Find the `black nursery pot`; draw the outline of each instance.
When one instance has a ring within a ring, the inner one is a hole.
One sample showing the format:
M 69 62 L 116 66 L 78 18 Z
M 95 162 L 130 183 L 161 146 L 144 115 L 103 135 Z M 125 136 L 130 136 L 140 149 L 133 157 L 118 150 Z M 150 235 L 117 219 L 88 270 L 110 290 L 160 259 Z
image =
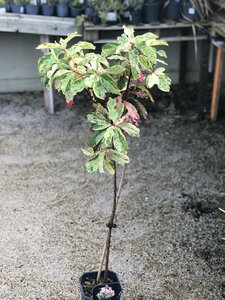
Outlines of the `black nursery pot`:
M 25 10 L 23 5 L 17 5 L 13 4 L 12 6 L 11 4 L 11 12 L 14 13 L 19 14 L 23 14 Z
M 28 4 L 25 6 L 26 14 L 34 15 L 38 15 L 39 11 L 39 7 L 38 5 Z
M 91 21 L 94 15 L 94 11 L 93 7 L 89 6 L 86 6 L 85 9 L 85 13 L 89 21 Z
M 68 4 L 64 3 L 60 3 L 56 5 L 56 13 L 58 17 L 67 17 L 69 14 L 69 8 Z
M 134 25 L 137 25 L 142 22 L 142 14 L 141 10 L 137 11 L 130 11 L 130 23 Z
M 75 18 L 76 17 L 82 14 L 84 11 L 83 7 L 79 8 L 77 8 L 70 6 L 70 16 Z
M 144 3 L 143 6 L 143 17 L 142 15 L 143 21 L 144 23 L 148 23 L 157 22 L 159 18 L 159 14 L 161 5 L 161 2 L 159 1 L 155 2 L 149 3 Z
M 51 5 L 43 4 L 41 8 L 42 10 L 42 15 L 47 16 L 53 16 L 55 13 L 55 5 Z
M 100 289 L 106 285 L 107 285 L 113 289 L 115 293 L 115 295 L 109 299 L 112 300 L 120 300 L 122 293 L 122 286 L 116 273 L 112 271 L 109 270 L 108 272 L 108 276 L 112 281 L 111 283 L 103 284 L 99 284 L 94 287 L 93 290 L 92 296 L 89 296 L 91 297 L 85 295 L 82 283 L 85 279 L 96 279 L 97 277 L 97 273 L 99 272 L 89 272 L 83 273 L 81 277 L 79 279 L 80 284 L 81 300 L 98 300 L 97 295 L 99 293 Z M 102 271 L 101 276 L 104 276 L 104 271 Z
M 167 19 L 176 21 L 180 19 L 181 17 L 181 13 L 180 0 L 171 0 L 164 8 L 163 15 L 164 19 Z
M 199 21 L 200 19 L 200 17 L 197 11 L 196 10 L 189 1 L 184 1 L 182 4 L 182 11 L 183 17 L 189 20 L 194 21 Z

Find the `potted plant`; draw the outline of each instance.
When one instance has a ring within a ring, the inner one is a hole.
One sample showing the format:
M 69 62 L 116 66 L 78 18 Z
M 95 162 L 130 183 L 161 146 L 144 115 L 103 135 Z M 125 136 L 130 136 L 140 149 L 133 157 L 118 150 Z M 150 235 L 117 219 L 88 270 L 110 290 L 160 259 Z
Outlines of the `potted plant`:
M 41 6 L 41 11 L 42 15 L 47 16 L 54 16 L 56 7 L 56 0 L 47 0 L 47 2 L 46 0 L 44 4 L 42 1 Z
M 129 0 L 128 4 L 129 8 L 130 16 L 130 23 L 136 25 L 142 22 L 142 11 L 143 1 L 139 0 Z
M 59 17 L 67 17 L 69 14 L 69 7 L 68 0 L 59 0 L 59 1 L 56 5 L 56 15 Z
M 80 0 L 71 0 L 70 3 L 70 16 L 72 17 L 76 17 L 80 15 L 84 12 L 83 1 L 81 4 Z
M 25 5 L 25 10 L 26 14 L 37 15 L 38 15 L 39 11 L 39 5 L 37 1 L 38 0 L 30 0 L 30 2 L 26 4 Z
M 11 9 L 12 13 L 21 14 L 23 14 L 25 11 L 25 7 L 26 1 L 24 0 L 13 0 L 12 4 L 11 5 Z
M 86 0 L 85 3 L 85 15 L 86 15 L 88 20 L 91 21 L 92 21 L 92 20 L 94 13 L 94 5 L 95 1 L 93 0 Z
M 181 0 L 166 0 L 163 6 L 163 18 L 169 20 L 178 21 L 181 17 Z
M 7 3 L 6 5 L 6 0 L 0 0 L 0 14 L 2 14 L 6 13 Z
M 182 4 L 181 6 L 182 12 L 182 16 L 187 20 L 193 22 L 201 21 L 208 18 L 210 14 L 211 12 L 212 14 L 211 4 L 210 0 L 203 0 L 205 1 L 199 0 L 182 0 Z
M 143 9 L 143 22 L 146 23 L 150 23 L 157 22 L 159 18 L 159 14 L 162 3 L 162 1 L 160 0 L 144 0 Z
M 146 110 L 140 102 L 142 98 L 152 98 L 149 89 L 156 85 L 161 91 L 169 92 L 171 81 L 165 73 L 165 68 L 159 65 L 164 65 L 163 57 L 167 57 L 165 51 L 156 49 L 168 44 L 151 33 L 135 36 L 133 28 L 124 26 L 124 33 L 115 41 L 104 45 L 100 54 L 95 53 L 95 46 L 91 43 L 80 41 L 70 47 L 67 44 L 79 34 L 75 33 L 71 34 L 65 39 L 61 39 L 59 43 L 48 43 L 40 45 L 36 49 L 47 49 L 51 51 L 39 59 L 38 65 L 41 76 L 46 86 L 51 88 L 52 84 L 56 89 L 64 94 L 67 107 L 71 108 L 73 104 L 73 98 L 79 93 L 86 90 L 93 102 L 94 112 L 88 114 L 87 117 L 90 124 L 91 133 L 83 153 L 89 158 L 86 164 L 87 171 L 91 173 L 97 171 L 101 173 L 108 172 L 113 176 L 113 189 L 112 210 L 107 226 L 107 235 L 100 262 L 98 271 L 84 273 L 80 278 L 81 300 L 97 300 L 104 299 L 119 300 L 122 292 L 122 287 L 117 274 L 109 270 L 109 261 L 112 230 L 116 227 L 115 218 L 123 179 L 118 186 L 117 170 L 119 165 L 125 165 L 129 163 L 128 148 L 128 137 L 138 137 L 140 131 L 138 124 L 141 114 L 146 115 Z

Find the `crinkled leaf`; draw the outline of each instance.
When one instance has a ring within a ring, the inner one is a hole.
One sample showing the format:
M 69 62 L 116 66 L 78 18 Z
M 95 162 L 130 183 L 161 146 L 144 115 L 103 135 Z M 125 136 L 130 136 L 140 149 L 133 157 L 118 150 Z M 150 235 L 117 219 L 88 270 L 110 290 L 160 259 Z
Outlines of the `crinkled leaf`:
M 54 75 L 54 79 L 61 77 L 67 74 L 72 73 L 72 71 L 71 70 L 67 70 L 63 69 L 64 70 L 58 70 Z
M 139 137 L 140 133 L 140 129 L 135 126 L 135 125 L 128 123 L 123 123 L 118 126 L 123 130 L 129 135 L 132 137 Z
M 123 24 L 124 33 L 130 38 L 134 38 L 134 31 L 133 27 L 128 27 L 124 25 Z
M 99 154 L 97 154 L 97 155 L 86 163 L 86 167 L 88 172 L 91 173 L 92 173 L 98 170 L 99 168 Z
M 142 69 L 147 70 L 151 70 L 153 66 L 152 66 L 151 62 L 146 56 L 142 55 L 141 54 L 138 58 L 140 64 Z
M 93 91 L 96 97 L 100 99 L 104 99 L 106 95 L 106 90 L 104 86 L 103 86 L 99 80 L 99 78 L 96 78 L 93 82 Z
M 162 75 L 164 73 L 165 69 L 166 68 L 161 67 L 159 68 L 158 68 L 153 72 L 157 75 Z
M 58 48 L 58 49 L 60 48 L 61 49 L 65 48 L 60 44 L 55 42 L 56 43 L 47 43 L 41 44 L 36 47 L 36 49 L 40 50 L 43 49 L 54 49 Z

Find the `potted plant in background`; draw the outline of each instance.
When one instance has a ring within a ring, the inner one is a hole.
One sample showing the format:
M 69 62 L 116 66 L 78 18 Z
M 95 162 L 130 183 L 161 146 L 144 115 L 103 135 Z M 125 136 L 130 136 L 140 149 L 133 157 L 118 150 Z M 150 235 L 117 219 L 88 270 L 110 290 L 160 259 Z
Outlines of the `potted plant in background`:
M 107 15 L 106 17 L 107 25 L 115 25 L 119 23 L 120 17 L 122 11 L 123 5 L 121 1 L 117 0 L 108 0 L 104 2 L 107 8 Z
M 162 4 L 162 1 L 160 0 L 144 0 L 143 9 L 143 22 L 146 23 L 150 23 L 157 22 L 159 18 L 160 9 Z
M 72 17 L 76 17 L 80 15 L 84 12 L 84 9 L 83 2 L 80 2 L 80 0 L 71 0 L 70 3 L 70 16 Z
M 5 0 L 0 0 L 0 14 L 2 14 L 6 13 L 7 9 L 7 4 Z
M 165 68 L 159 65 L 164 65 L 163 57 L 167 57 L 165 51 L 157 48 L 168 44 L 151 33 L 135 36 L 133 28 L 124 26 L 124 33 L 114 42 L 105 44 L 100 55 L 95 53 L 95 46 L 91 43 L 80 41 L 68 48 L 68 44 L 71 40 L 79 35 L 75 33 L 71 34 L 65 39 L 58 42 L 39 45 L 37 49 L 47 49 L 51 51 L 39 59 L 38 66 L 42 79 L 47 87 L 53 86 L 65 95 L 66 104 L 69 109 L 73 104 L 73 97 L 86 90 L 93 102 L 94 112 L 88 114 L 87 118 L 90 124 L 91 132 L 87 145 L 83 152 L 89 159 L 85 166 L 90 173 L 98 171 L 102 174 L 105 170 L 113 176 L 112 209 L 110 217 L 107 223 L 107 235 L 101 257 L 98 271 L 85 273 L 80 278 L 81 300 L 95 300 L 106 299 L 119 300 L 122 292 L 122 287 L 117 274 L 109 270 L 109 261 L 112 230 L 116 227 L 115 218 L 122 185 L 124 172 L 118 185 L 118 165 L 125 165 L 129 163 L 128 150 L 128 137 L 138 137 L 140 131 L 138 124 L 141 114 L 146 118 L 146 111 L 140 99 L 152 99 L 149 89 L 156 85 L 161 91 L 169 92 L 171 81 L 164 72 Z
M 25 10 L 26 14 L 37 15 L 39 14 L 39 5 L 37 0 L 30 0 L 30 2 L 25 5 Z
M 94 5 L 95 1 L 93 0 L 86 0 L 85 3 L 85 15 L 86 15 L 88 20 L 91 21 L 92 21 L 92 20 L 94 13 Z
M 137 25 L 142 22 L 142 11 L 143 1 L 141 0 L 129 0 L 128 4 L 130 15 L 130 23 L 134 25 Z
M 210 15 L 212 13 L 211 4 L 210 0 L 203 0 L 205 1 L 199 0 L 182 0 L 182 2 L 181 9 L 183 18 L 184 18 L 189 21 L 193 22 L 201 21 L 207 19 Z
M 56 15 L 59 17 L 68 17 L 69 15 L 69 7 L 68 0 L 59 0 L 59 1 L 56 5 Z
M 48 0 L 46 1 L 41 3 L 41 11 L 42 15 L 47 16 L 54 16 L 56 7 L 56 1 L 54 0 Z
M 25 11 L 25 0 L 13 0 L 12 4 L 11 5 L 11 12 L 14 13 L 19 14 L 23 14 Z
M 164 19 L 169 20 L 178 21 L 181 17 L 181 0 L 166 0 L 164 4 L 163 5 L 163 9 L 162 7 L 163 13 L 163 17 Z

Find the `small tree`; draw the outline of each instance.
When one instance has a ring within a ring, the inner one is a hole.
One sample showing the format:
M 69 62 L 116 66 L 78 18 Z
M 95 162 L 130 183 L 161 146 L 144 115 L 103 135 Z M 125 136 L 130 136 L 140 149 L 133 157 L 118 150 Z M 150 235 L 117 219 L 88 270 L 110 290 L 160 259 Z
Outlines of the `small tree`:
M 161 59 L 166 57 L 165 50 L 157 50 L 157 46 L 166 46 L 167 42 L 159 40 L 157 36 L 151 33 L 135 36 L 133 28 L 124 26 L 124 33 L 114 42 L 103 45 L 101 54 L 94 53 L 95 46 L 90 42 L 81 41 L 68 48 L 68 42 L 77 37 L 77 33 L 70 34 L 66 39 L 61 39 L 59 43 L 50 43 L 39 45 L 36 49 L 50 49 L 50 52 L 39 59 L 39 70 L 44 82 L 47 87 L 53 86 L 65 95 L 67 107 L 70 108 L 73 104 L 73 99 L 77 94 L 86 90 L 93 101 L 95 111 L 87 115 L 90 126 L 92 132 L 88 140 L 88 146 L 82 151 L 89 159 L 86 165 L 87 171 L 91 173 L 97 171 L 101 172 L 108 171 L 114 178 L 113 206 L 111 215 L 107 225 L 108 232 L 98 274 L 97 282 L 99 282 L 102 266 L 105 260 L 104 282 L 106 281 L 108 269 L 112 228 L 116 227 L 114 223 L 120 190 L 117 185 L 117 164 L 124 165 L 129 163 L 127 136 L 139 137 L 138 123 L 141 113 L 146 118 L 146 111 L 139 99 L 144 98 L 153 99 L 149 91 L 156 84 L 161 91 L 169 92 L 171 80 L 164 72 L 166 68 L 157 66 L 167 64 Z

